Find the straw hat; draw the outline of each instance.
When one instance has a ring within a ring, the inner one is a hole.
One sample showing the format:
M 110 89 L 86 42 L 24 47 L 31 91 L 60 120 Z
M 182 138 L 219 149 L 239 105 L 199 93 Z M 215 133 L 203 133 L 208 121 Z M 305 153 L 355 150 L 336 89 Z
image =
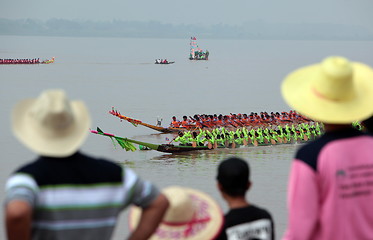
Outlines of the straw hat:
M 208 195 L 198 190 L 176 186 L 171 186 L 166 188 L 162 191 L 166 196 L 170 202 L 170 206 L 165 215 L 163 220 L 156 231 L 150 239 L 170 239 L 207 240 L 215 238 L 220 232 L 223 222 L 223 214 L 218 204 Z M 141 213 L 141 209 L 137 207 L 132 207 L 129 216 L 129 226 L 132 231 L 137 226 Z
M 287 103 L 300 113 L 306 115 L 314 120 L 326 123 L 345 124 L 366 119 L 373 114 L 373 69 L 363 63 L 351 62 L 345 58 L 336 56 L 325 58 L 321 63 L 301 68 L 289 74 L 282 83 L 282 93 Z
M 91 121 L 88 110 L 83 102 L 79 101 L 69 101 L 66 96 L 64 90 L 47 90 L 41 93 L 37 99 L 29 99 L 23 100 L 17 104 L 13 110 L 12 117 L 12 126 L 15 136 L 24 144 L 29 148 L 40 155 L 54 157 L 64 157 L 69 156 L 76 152 L 87 136 Z

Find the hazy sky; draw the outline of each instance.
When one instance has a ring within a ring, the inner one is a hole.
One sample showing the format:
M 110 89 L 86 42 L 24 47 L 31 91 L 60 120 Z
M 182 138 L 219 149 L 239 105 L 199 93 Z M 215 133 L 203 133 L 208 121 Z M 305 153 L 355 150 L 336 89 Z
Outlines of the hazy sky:
M 0 18 L 16 19 L 27 18 L 46 20 L 52 18 L 58 18 L 74 20 L 105 20 L 144 21 L 152 20 L 164 23 L 204 24 L 209 25 L 218 23 L 233 25 L 249 21 L 282 22 L 288 23 L 292 22 L 309 23 L 331 23 L 364 26 L 372 29 L 373 19 L 373 0 L 258 0 L 198 0 L 194 1 L 166 0 L 65 0 L 58 1 L 54 0 L 0 0 Z

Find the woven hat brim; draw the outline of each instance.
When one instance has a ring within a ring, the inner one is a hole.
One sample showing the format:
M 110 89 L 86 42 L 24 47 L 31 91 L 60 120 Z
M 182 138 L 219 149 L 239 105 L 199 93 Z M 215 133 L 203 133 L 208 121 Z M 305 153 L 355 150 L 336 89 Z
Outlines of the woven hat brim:
M 206 194 L 200 191 L 194 189 L 188 188 L 183 188 L 190 194 L 200 199 L 205 203 L 207 203 L 209 214 L 211 220 L 204 225 L 203 229 L 199 229 L 197 233 L 185 237 L 179 238 L 173 238 L 167 237 L 166 238 L 167 234 L 158 234 L 156 233 L 151 236 L 150 240 L 181 239 L 195 240 L 208 239 L 214 239 L 220 232 L 223 224 L 224 218 L 222 211 L 220 207 L 215 200 Z M 132 231 L 137 225 L 141 215 L 141 208 L 137 207 L 131 207 L 129 215 L 129 227 Z M 165 233 L 170 231 L 175 232 L 182 232 L 187 229 L 188 225 L 172 226 L 162 223 L 158 226 L 157 232 L 161 233 Z
M 74 117 L 74 121 L 67 131 L 62 132 L 59 134 L 52 136 L 43 131 L 43 129 L 39 128 L 33 124 L 33 122 L 28 115 L 28 111 L 36 101 L 36 99 L 28 99 L 20 102 L 14 107 L 12 114 L 12 129 L 14 134 L 17 138 L 20 141 L 27 147 L 34 152 L 43 156 L 56 157 L 66 157 L 71 155 L 79 149 L 87 137 L 91 123 L 90 115 L 88 110 L 84 103 L 80 101 L 71 101 L 71 105 Z
M 284 98 L 288 105 L 300 113 L 314 120 L 326 123 L 345 124 L 363 120 L 373 115 L 373 72 L 371 68 L 365 64 L 354 62 L 352 64 L 354 71 L 353 80 L 354 78 L 355 97 L 347 101 L 336 101 L 320 97 L 312 90 L 312 82 L 321 65 L 317 64 L 305 67 L 297 70 L 289 74 L 282 83 L 281 90 Z

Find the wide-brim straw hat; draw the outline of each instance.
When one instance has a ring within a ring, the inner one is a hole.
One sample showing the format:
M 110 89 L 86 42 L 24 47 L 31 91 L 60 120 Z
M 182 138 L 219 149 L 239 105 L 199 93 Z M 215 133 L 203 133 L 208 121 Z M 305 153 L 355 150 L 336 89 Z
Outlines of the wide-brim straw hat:
M 162 191 L 171 203 L 162 221 L 154 234 L 149 238 L 152 240 L 159 239 L 157 240 L 172 239 L 205 240 L 214 239 L 221 232 L 224 217 L 220 206 L 208 195 L 198 190 L 177 186 L 171 186 L 166 188 Z M 129 216 L 129 227 L 132 231 L 137 225 L 141 215 L 141 208 L 136 207 L 132 207 Z
M 289 105 L 300 113 L 316 121 L 334 124 L 346 124 L 363 120 L 373 115 L 373 69 L 365 64 L 357 62 L 351 62 L 344 57 L 332 56 L 325 59 L 320 63 L 301 68 L 289 74 L 282 83 L 282 93 L 285 100 Z
M 14 108 L 12 114 L 12 128 L 15 135 L 23 144 L 33 151 L 43 156 L 56 157 L 66 157 L 71 155 L 76 152 L 83 143 L 88 133 L 91 122 L 88 110 L 84 103 L 80 101 L 69 101 L 64 91 L 59 89 L 44 90 L 37 99 L 28 99 L 20 101 Z

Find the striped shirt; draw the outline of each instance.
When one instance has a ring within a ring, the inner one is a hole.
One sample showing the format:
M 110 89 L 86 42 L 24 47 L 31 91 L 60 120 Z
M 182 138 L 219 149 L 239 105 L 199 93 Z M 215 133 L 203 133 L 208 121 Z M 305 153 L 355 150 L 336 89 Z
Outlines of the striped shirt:
M 6 195 L 5 204 L 15 199 L 27 201 L 33 209 L 32 239 L 44 240 L 67 239 L 84 239 L 95 240 L 110 239 L 114 229 L 119 213 L 131 203 L 141 207 L 146 207 L 158 196 L 159 192 L 157 188 L 149 182 L 142 180 L 131 170 L 104 159 L 97 159 L 78 153 L 66 158 L 60 158 L 40 157 L 35 161 L 22 167 L 10 176 L 6 184 Z

